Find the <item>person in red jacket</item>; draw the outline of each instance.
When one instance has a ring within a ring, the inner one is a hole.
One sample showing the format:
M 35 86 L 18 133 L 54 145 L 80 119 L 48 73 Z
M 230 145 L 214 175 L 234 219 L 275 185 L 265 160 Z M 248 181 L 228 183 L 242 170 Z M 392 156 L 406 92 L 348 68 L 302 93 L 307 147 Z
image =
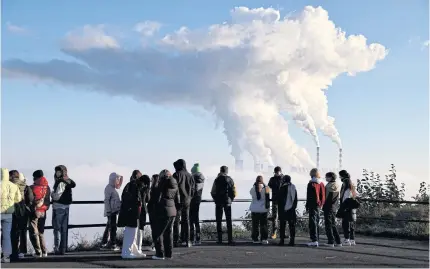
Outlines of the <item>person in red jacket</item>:
M 313 168 L 310 172 L 311 179 L 308 184 L 307 187 L 306 211 L 309 212 L 309 229 L 311 242 L 307 245 L 313 247 L 318 247 L 319 243 L 318 244 L 319 238 L 319 231 L 320 211 L 325 202 L 325 187 L 324 183 L 320 181 L 320 176 L 319 172 L 317 168 Z
M 46 243 L 44 237 L 44 233 L 46 218 L 46 212 L 50 206 L 50 188 L 47 180 L 44 176 L 42 170 L 38 170 L 33 173 L 34 183 L 30 188 L 32 189 L 34 196 L 34 212 L 30 218 L 30 227 L 29 229 L 30 239 L 34 249 L 36 257 L 47 257 L 47 252 Z

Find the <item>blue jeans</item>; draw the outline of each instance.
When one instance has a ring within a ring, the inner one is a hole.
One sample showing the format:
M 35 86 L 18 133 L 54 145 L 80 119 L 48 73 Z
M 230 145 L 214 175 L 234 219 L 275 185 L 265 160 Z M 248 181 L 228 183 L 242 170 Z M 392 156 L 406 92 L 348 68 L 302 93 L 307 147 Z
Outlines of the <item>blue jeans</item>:
M 318 242 L 319 240 L 319 232 L 320 210 L 317 208 L 313 209 L 309 209 L 309 226 L 310 238 L 312 242 Z
M 53 214 L 52 225 L 54 229 L 54 248 L 56 253 L 63 254 L 66 252 L 67 248 L 67 242 L 69 215 L 69 208 L 65 208 L 67 209 L 55 209 L 53 210 Z

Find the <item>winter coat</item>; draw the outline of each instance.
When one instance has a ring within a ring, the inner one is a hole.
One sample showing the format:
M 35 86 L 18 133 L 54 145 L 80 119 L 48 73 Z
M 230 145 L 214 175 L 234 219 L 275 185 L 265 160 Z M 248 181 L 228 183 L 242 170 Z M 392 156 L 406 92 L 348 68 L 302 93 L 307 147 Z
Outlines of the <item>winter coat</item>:
M 340 207 L 338 212 L 340 212 L 342 216 L 342 219 L 352 222 L 356 221 L 357 216 L 356 215 L 356 209 L 352 209 L 351 207 L 351 203 L 354 202 L 355 198 L 352 194 L 350 189 L 345 186 L 345 184 L 343 184 L 340 193 L 340 200 L 341 202 Z
M 49 209 L 50 205 L 50 195 L 51 193 L 48 181 L 45 177 L 42 177 L 34 181 L 34 184 L 30 187 L 32 191 L 34 198 L 33 204 L 34 206 L 34 211 L 42 213 L 46 212 Z
M 325 202 L 323 206 L 323 211 L 326 212 L 335 212 L 338 203 L 340 192 L 339 186 L 338 185 L 335 180 L 331 180 L 333 181 L 328 182 L 326 186 L 325 187 L 325 191 L 326 197 Z
M 137 180 L 131 180 L 125 187 L 122 193 L 121 198 L 121 206 L 118 218 L 118 227 L 129 227 L 136 228 L 138 224 L 140 218 L 142 203 L 142 199 Z
M 232 201 L 235 199 L 236 195 L 236 190 L 234 182 L 232 178 L 226 174 L 220 173 L 219 173 L 217 178 L 214 181 L 211 192 L 211 195 L 215 203 L 215 204 L 224 205 L 231 205 Z
M 153 188 L 151 195 L 150 204 L 154 206 L 154 210 L 153 215 L 156 217 L 172 217 L 176 216 L 177 212 L 176 208 L 180 201 L 180 197 L 178 185 L 177 181 L 172 177 L 168 177 L 166 178 L 161 178 L 157 186 Z
M 194 175 L 193 176 L 195 184 L 195 191 L 192 201 L 197 202 L 201 202 L 202 198 L 203 191 L 205 179 L 204 175 L 200 172 L 196 172 L 192 174 Z
M 107 217 L 111 215 L 119 212 L 121 208 L 121 200 L 118 192 L 116 186 L 117 176 L 120 176 L 113 173 L 114 174 L 109 177 L 109 182 L 104 191 L 104 216 Z
M 257 192 L 258 190 L 256 184 L 253 184 L 255 185 L 251 188 L 250 192 L 252 199 L 249 209 L 252 213 L 267 213 L 269 209 L 270 204 L 269 203 L 270 195 L 270 191 L 268 187 L 264 184 L 259 184 L 261 188 L 259 197 L 258 198 Z
M 282 184 L 282 179 L 283 175 L 282 174 L 278 176 L 276 175 L 270 178 L 268 185 L 269 187 L 272 191 L 272 201 L 276 203 L 278 194 L 280 187 Z
M 52 199 L 53 203 L 55 203 L 65 205 L 69 205 L 73 202 L 72 195 L 72 189 L 76 187 L 76 183 L 71 179 L 70 178 L 64 179 L 64 175 L 67 175 L 67 169 L 64 165 L 60 165 L 55 168 L 59 168 L 63 171 L 63 175 L 59 178 L 57 178 L 55 174 L 54 176 L 55 182 L 53 187 L 53 191 L 51 194 Z
M 313 209 L 322 208 L 325 202 L 325 188 L 324 183 L 319 181 L 320 180 L 316 178 L 312 178 L 312 180 L 308 182 L 307 189 L 307 195 L 305 208 L 308 209 Z
M 279 190 L 277 198 L 279 216 L 285 220 L 295 220 L 296 218 L 296 211 L 298 200 L 297 195 L 297 191 L 295 185 L 291 183 L 283 182 L 280 187 Z M 291 196 L 289 199 L 289 195 Z
M 26 185 L 26 181 L 22 173 L 20 173 L 20 177 L 11 179 L 10 180 L 13 184 L 17 185 L 20 191 L 21 196 L 22 200 L 17 204 L 15 204 L 15 212 L 14 212 L 16 217 L 28 217 L 28 216 L 32 211 L 32 210 L 34 199 L 33 193 L 29 186 Z
M 22 197 L 19 189 L 18 186 L 9 181 L 9 173 L 8 169 L 2 168 L 1 169 L 1 188 L 0 199 L 1 203 L 0 212 L 2 214 L 13 214 L 15 211 L 15 203 L 19 203 L 22 199 Z
M 173 164 L 176 171 L 173 175 L 173 177 L 177 180 L 180 197 L 180 203 L 184 205 L 189 205 L 193 196 L 194 192 L 195 184 L 193 176 L 188 172 L 186 168 L 186 164 L 185 160 L 181 159 L 179 159 Z

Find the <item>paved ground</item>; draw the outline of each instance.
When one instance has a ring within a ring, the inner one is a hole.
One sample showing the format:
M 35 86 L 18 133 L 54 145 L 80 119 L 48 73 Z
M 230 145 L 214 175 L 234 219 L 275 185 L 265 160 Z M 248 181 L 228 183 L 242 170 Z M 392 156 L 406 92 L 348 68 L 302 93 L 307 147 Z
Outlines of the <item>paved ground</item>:
M 429 242 L 372 238 L 359 238 L 357 246 L 352 247 L 332 248 L 325 247 L 309 248 L 304 245 L 306 238 L 299 238 L 297 247 L 279 247 L 274 244 L 265 246 L 254 245 L 249 242 L 238 242 L 236 246 L 217 245 L 213 242 L 205 242 L 202 246 L 190 248 L 175 248 L 173 260 L 166 261 L 155 261 L 151 259 L 152 252 L 147 252 L 148 258 L 136 260 L 122 260 L 119 253 L 107 252 L 90 252 L 70 253 L 63 257 L 53 256 L 41 259 L 27 258 L 18 263 L 2 264 L 3 268 L 97 268 L 161 267 L 192 267 L 196 268 L 209 267 L 227 268 L 240 267 L 244 268 L 279 267 L 339 267 L 343 268 L 358 267 L 398 267 L 429 268 Z

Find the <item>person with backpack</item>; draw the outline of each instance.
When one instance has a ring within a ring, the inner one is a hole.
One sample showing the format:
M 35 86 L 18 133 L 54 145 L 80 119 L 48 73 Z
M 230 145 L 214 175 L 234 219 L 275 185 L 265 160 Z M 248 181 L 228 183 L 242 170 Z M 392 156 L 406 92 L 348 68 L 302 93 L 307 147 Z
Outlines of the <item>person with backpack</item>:
M 282 171 L 281 167 L 278 166 L 274 168 L 274 176 L 270 178 L 268 185 L 269 187 L 272 191 L 272 206 L 271 210 L 272 216 L 272 233 L 271 237 L 272 239 L 276 239 L 277 237 L 278 221 L 278 211 L 282 213 L 282 209 L 278 209 L 277 198 L 280 187 L 282 184 L 282 177 L 283 179 Z
M 317 168 L 313 168 L 310 172 L 311 179 L 307 186 L 307 195 L 305 208 L 309 215 L 309 229 L 311 242 L 306 245 L 313 247 L 319 247 L 319 232 L 320 210 L 325 202 L 325 188 L 324 183 L 320 181 L 320 176 L 319 172 Z
M 15 204 L 21 202 L 22 198 L 21 193 L 18 187 L 10 181 L 8 168 L 1 168 L 1 179 L 0 208 L 2 239 L 2 246 L 3 256 L 1 260 L 2 263 L 9 263 L 12 252 L 11 236 L 12 224 L 13 215 L 15 211 Z
M 192 246 L 190 239 L 190 223 L 189 218 L 190 210 L 190 206 L 194 191 L 194 187 L 195 185 L 193 176 L 187 171 L 186 164 L 185 160 L 179 159 L 173 163 L 175 170 L 173 176 L 177 181 L 179 190 L 180 198 L 180 203 L 174 224 L 173 232 L 174 240 L 174 246 L 177 247 L 179 246 L 179 235 L 183 246 L 190 247 Z
M 120 197 L 117 190 L 121 187 L 124 177 L 114 172 L 109 175 L 109 182 L 104 191 L 104 216 L 107 217 L 107 222 L 105 230 L 102 239 L 102 249 L 109 249 L 115 251 L 119 250 L 116 243 L 117 227 L 117 220 L 118 216 L 121 206 L 121 202 Z
M 286 222 L 288 222 L 290 237 L 289 246 L 295 246 L 295 240 L 296 224 L 297 216 L 296 211 L 298 200 L 297 195 L 297 191 L 295 185 L 291 183 L 291 178 L 289 175 L 285 175 L 282 180 L 282 184 L 280 187 L 277 198 L 279 198 L 277 202 L 279 206 L 280 210 L 279 209 L 280 215 L 279 214 L 280 222 L 280 239 L 279 246 L 283 246 L 285 239 Z
M 336 174 L 332 172 L 328 172 L 325 177 L 327 182 L 326 187 L 326 197 L 325 202 L 323 206 L 324 218 L 326 234 L 328 241 L 326 245 L 331 247 L 338 246 L 336 247 L 342 246 L 341 241 L 336 225 L 336 209 L 339 199 L 339 187 L 336 182 Z
M 195 187 L 195 192 L 191 201 L 190 212 L 190 240 L 196 245 L 201 245 L 200 228 L 199 213 L 202 196 L 204 185 L 205 177 L 200 171 L 200 167 L 199 163 L 195 163 L 191 170 L 192 175 L 194 179 Z
M 67 250 L 68 238 L 69 210 L 71 204 L 73 200 L 72 197 L 72 189 L 76 187 L 76 183 L 68 177 L 67 168 L 63 165 L 59 165 L 55 167 L 55 172 L 54 177 L 55 181 L 51 195 L 53 203 L 53 210 L 52 225 L 54 229 L 54 250 L 56 255 L 64 255 Z
M 27 252 L 27 228 L 31 211 L 33 200 L 33 194 L 29 186 L 27 186 L 24 176 L 16 170 L 12 170 L 9 172 L 10 180 L 13 184 L 17 185 L 20 191 L 22 199 L 19 203 L 15 204 L 15 211 L 13 215 L 12 224 L 11 236 L 12 250 L 11 260 L 17 260 L 24 257 Z
M 148 204 L 150 197 L 150 183 L 151 179 L 148 175 L 144 175 L 137 179 L 140 195 L 142 200 L 142 204 L 141 211 L 139 219 L 139 226 L 137 232 L 137 236 L 136 241 L 139 254 L 140 253 L 142 253 L 142 246 L 144 234 L 144 228 L 146 224 L 146 216 L 148 212 L 147 202 Z
M 338 211 L 337 216 L 342 218 L 342 225 L 344 236 L 343 246 L 352 246 L 356 245 L 355 234 L 356 210 L 360 205 L 356 198 L 357 196 L 356 190 L 350 178 L 349 174 L 346 170 L 342 170 L 338 173 L 342 181 L 342 185 L 340 193 L 340 207 Z
M 226 221 L 228 236 L 228 245 L 234 245 L 233 237 L 232 232 L 232 216 L 231 205 L 236 196 L 236 190 L 234 182 L 232 178 L 228 174 L 228 166 L 221 166 L 219 175 L 214 181 L 211 191 L 211 195 L 215 203 L 215 209 L 217 232 L 218 239 L 216 244 L 222 244 L 222 222 L 223 210 L 226 217 Z
M 270 205 L 270 191 L 268 187 L 264 183 L 263 178 L 260 174 L 256 179 L 256 180 L 251 189 L 250 192 L 252 199 L 249 209 L 251 213 L 252 223 L 252 239 L 254 244 L 268 244 L 268 231 L 267 222 L 268 212 Z M 260 234 L 260 241 L 259 239 Z
M 33 178 L 34 182 L 31 188 L 34 198 L 33 203 L 34 207 L 33 209 L 33 213 L 30 218 L 30 226 L 29 230 L 30 236 L 30 240 L 34 248 L 36 257 L 47 257 L 48 253 L 44 236 L 45 225 L 46 221 L 46 213 L 50 206 L 50 195 L 51 193 L 48 181 L 44 176 L 42 170 L 38 170 L 33 173 Z

